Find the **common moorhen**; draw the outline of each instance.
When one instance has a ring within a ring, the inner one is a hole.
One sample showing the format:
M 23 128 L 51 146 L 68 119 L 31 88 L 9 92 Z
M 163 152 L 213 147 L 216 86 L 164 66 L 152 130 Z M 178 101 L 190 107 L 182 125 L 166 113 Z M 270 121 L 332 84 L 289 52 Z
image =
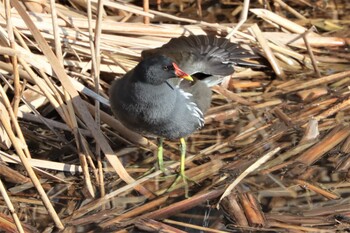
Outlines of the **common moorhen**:
M 210 86 L 219 82 L 225 76 L 232 74 L 234 70 L 233 65 L 254 65 L 241 59 L 256 57 L 240 46 L 226 39 L 213 36 L 197 36 L 193 35 L 187 37 L 183 36 L 172 39 L 166 44 L 159 48 L 148 50 L 142 52 L 143 60 L 123 77 L 114 81 L 110 89 L 110 102 L 113 113 L 125 126 L 146 136 L 150 134 L 159 138 L 158 151 L 158 160 L 160 169 L 164 171 L 162 147 L 163 138 L 170 139 L 180 139 L 181 150 L 180 175 L 186 184 L 185 167 L 185 156 L 186 146 L 184 138 L 204 125 L 204 115 L 210 105 L 211 99 L 211 93 Z M 196 76 L 196 74 L 202 74 L 203 80 L 193 80 L 190 75 Z

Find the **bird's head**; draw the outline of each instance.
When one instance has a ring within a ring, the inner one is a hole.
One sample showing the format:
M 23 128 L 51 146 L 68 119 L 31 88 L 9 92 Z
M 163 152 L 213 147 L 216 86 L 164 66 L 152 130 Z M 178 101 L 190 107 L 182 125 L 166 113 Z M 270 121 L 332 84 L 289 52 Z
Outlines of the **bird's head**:
M 162 84 L 168 80 L 168 79 L 176 77 L 185 79 L 191 81 L 193 81 L 192 77 L 188 74 L 181 70 L 176 63 L 175 63 L 169 58 L 165 56 L 161 55 L 150 57 L 142 61 L 135 67 L 135 72 L 139 73 L 138 77 L 139 81 L 143 81 L 154 85 L 158 85 Z

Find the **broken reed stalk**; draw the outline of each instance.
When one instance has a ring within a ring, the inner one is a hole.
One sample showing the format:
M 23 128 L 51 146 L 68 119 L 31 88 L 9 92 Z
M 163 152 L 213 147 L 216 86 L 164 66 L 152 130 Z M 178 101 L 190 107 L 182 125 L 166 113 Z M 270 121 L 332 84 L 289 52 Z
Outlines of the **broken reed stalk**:
M 1 179 L 0 180 L 0 190 L 2 197 L 3 197 L 6 204 L 9 210 L 10 211 L 13 218 L 15 224 L 17 228 L 18 232 L 23 233 L 24 233 L 24 230 L 16 212 L 12 203 L 8 195 L 5 187 Z
M 77 129 L 76 127 L 73 131 L 76 138 L 76 142 L 77 150 L 79 156 L 80 162 L 82 169 L 84 177 L 85 184 L 88 191 L 88 195 L 86 195 L 90 198 L 94 198 L 95 196 L 95 191 L 91 180 L 90 171 L 88 165 L 87 158 L 89 153 L 87 147 L 86 142 L 83 137 Z
M 310 165 L 312 164 L 321 158 L 321 156 L 324 156 L 326 152 L 327 152 L 333 148 L 348 137 L 350 134 L 350 127 L 344 127 L 345 126 L 341 125 L 337 127 L 336 127 L 325 137 L 318 143 L 300 155 L 296 160 L 305 164 Z
M 63 65 L 63 60 L 62 47 L 60 38 L 58 25 L 57 18 L 56 4 L 54 0 L 50 0 L 50 6 L 52 22 L 54 38 L 55 49 L 55 53 L 60 64 Z
M 275 2 L 281 6 L 281 7 L 285 9 L 298 18 L 302 20 L 307 20 L 307 18 L 305 17 L 296 10 L 281 0 L 272 0 Z
M 88 9 L 90 15 L 89 24 L 90 46 L 92 58 L 92 65 L 91 69 L 93 78 L 94 78 L 95 92 L 98 96 L 100 93 L 100 84 L 101 50 L 101 41 L 102 23 L 104 0 L 98 0 L 97 9 L 97 18 L 94 30 L 93 29 L 91 21 L 92 21 L 91 12 L 91 3 L 90 5 L 90 9 Z M 100 195 L 103 197 L 105 194 L 104 180 L 103 169 L 101 158 L 101 149 L 98 143 L 95 151 L 97 159 L 97 165 L 99 170 L 98 175 L 98 182 L 100 191 Z M 97 125 L 101 125 L 101 121 L 100 102 L 97 100 L 95 100 L 95 121 Z
M 266 40 L 263 36 L 262 33 L 257 24 L 255 24 L 251 26 L 251 29 L 260 45 L 264 51 L 265 54 L 272 67 L 276 74 L 278 76 L 284 79 L 286 78 L 284 73 L 283 71 L 278 64 L 278 63 L 268 44 Z
M 89 43 L 91 52 L 91 62 L 92 60 L 91 68 L 91 72 L 94 79 L 95 92 L 98 96 L 100 93 L 100 76 L 99 78 L 100 70 L 100 58 L 101 60 L 100 51 L 101 22 L 103 11 L 102 13 L 103 6 L 100 5 L 103 4 L 103 1 L 98 1 L 98 19 L 95 26 L 96 30 L 95 31 L 95 36 L 93 36 L 92 14 L 91 3 L 90 1 L 87 3 L 88 21 Z M 97 143 L 96 148 L 96 152 L 98 171 L 98 184 L 101 196 L 105 195 L 104 179 L 103 168 L 101 158 L 101 150 L 99 145 Z M 96 98 L 95 103 L 95 122 L 99 125 L 101 124 L 100 103 Z
M 249 225 L 247 218 L 242 208 L 242 205 L 239 203 L 238 198 L 236 193 L 232 192 L 222 200 L 220 206 L 228 215 L 233 217 L 239 226 L 244 227 L 248 227 Z
M 250 2 L 250 0 L 244 0 L 243 3 L 243 8 L 242 8 L 240 17 L 239 21 L 235 27 L 229 31 L 227 37 L 226 35 L 226 39 L 230 39 L 238 30 L 242 25 L 246 22 L 248 14 Z
M 289 20 L 278 15 L 277 14 L 265 9 L 250 9 L 250 11 L 257 15 L 259 17 L 260 17 L 268 22 L 271 22 L 284 28 L 285 28 L 290 31 L 295 33 L 300 34 L 304 33 L 307 29 Z
M 223 193 L 223 190 L 219 189 L 217 190 L 212 190 L 207 192 L 201 193 L 189 198 L 175 203 L 169 206 L 167 206 L 149 213 L 147 213 L 141 216 L 141 218 L 146 218 L 144 217 L 155 219 L 163 219 L 185 210 L 191 209 L 192 207 L 196 206 L 200 203 L 207 202 L 205 201 L 211 200 L 218 197 L 219 196 Z
M 9 167 L 4 165 L 5 164 L 0 164 L 0 172 L 4 178 L 4 180 L 9 181 L 13 183 L 18 184 L 29 182 L 30 182 L 30 179 L 22 175 L 22 174 L 15 170 Z M 0 158 L 3 160 L 8 162 L 9 161 L 8 159 L 4 159 L 1 152 L 0 153 Z M 11 160 L 10 161 L 11 163 Z
M 312 62 L 313 67 L 318 78 L 322 77 L 321 76 L 321 74 L 318 68 L 317 63 L 317 62 L 314 55 L 311 47 L 308 41 L 307 35 L 310 33 L 311 29 L 308 30 L 303 33 L 303 39 L 305 44 L 311 60 Z
M 323 196 L 328 199 L 338 199 L 339 197 L 339 195 L 337 195 L 328 191 L 321 187 L 314 185 L 311 184 L 303 180 L 294 180 L 294 182 L 295 182 L 304 188 L 310 189 L 311 190 Z
M 348 107 L 350 103 L 350 96 L 347 96 L 345 100 L 340 99 L 339 103 L 337 103 L 333 106 L 332 106 L 315 117 L 316 120 L 321 120 L 334 114 Z
M 157 232 L 161 231 L 165 233 L 187 233 L 174 227 L 168 225 L 164 223 L 150 219 L 139 219 L 139 220 L 135 222 L 135 225 L 138 229 L 147 231 L 152 232 Z
M 22 89 L 20 83 L 19 79 L 18 64 L 18 60 L 16 54 L 13 55 L 15 56 L 11 56 L 11 60 L 13 69 L 14 81 L 14 89 L 13 107 L 14 115 L 17 116 L 19 103 L 20 103 L 21 89 Z M 10 0 L 5 0 L 5 7 L 7 26 L 8 40 L 11 48 L 15 50 L 16 50 L 16 44 L 14 36 L 14 32 L 11 17 L 11 11 Z
M 115 217 L 105 222 L 99 224 L 100 227 L 104 228 L 108 228 L 113 225 L 121 222 L 126 220 L 127 219 L 134 218 L 139 215 L 146 212 L 150 211 L 164 204 L 165 204 L 169 197 L 169 195 L 166 195 L 162 197 L 159 197 L 139 207 L 134 208 L 127 212 L 122 215 Z
M 149 11 L 149 0 L 143 0 L 143 8 L 144 12 L 148 13 Z M 149 24 L 150 22 L 150 18 L 148 16 L 144 16 L 143 20 L 144 24 Z
M 288 87 L 284 87 L 282 88 L 285 93 L 288 93 L 300 90 L 314 87 L 318 85 L 323 85 L 334 82 L 338 80 L 346 77 L 350 75 L 350 69 L 349 71 L 345 71 L 333 74 L 319 78 L 310 80 L 311 81 L 301 82 L 296 84 Z
M 72 173 L 74 172 L 81 173 L 82 171 L 81 166 L 64 163 L 48 161 L 40 159 L 36 159 L 31 158 L 29 161 L 30 165 L 34 168 L 40 168 L 59 171 Z M 16 155 L 11 155 L 7 154 L 4 152 L 0 151 L 0 157 L 4 162 L 11 163 L 16 163 L 20 164 L 21 162 L 20 158 Z M 22 174 L 18 173 L 16 178 L 20 178 L 22 182 L 19 183 L 23 183 L 28 182 L 28 178 L 25 178 Z
M 197 230 L 202 232 L 213 233 L 228 233 L 228 231 L 219 230 L 210 228 L 209 227 L 199 226 L 192 224 L 182 222 L 169 219 L 164 219 L 163 222 L 173 225 L 183 227 Z

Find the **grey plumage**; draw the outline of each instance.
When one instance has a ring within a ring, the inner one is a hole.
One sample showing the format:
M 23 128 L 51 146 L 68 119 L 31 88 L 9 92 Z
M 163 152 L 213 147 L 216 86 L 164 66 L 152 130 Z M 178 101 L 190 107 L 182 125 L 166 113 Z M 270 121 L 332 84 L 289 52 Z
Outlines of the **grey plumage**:
M 210 105 L 211 95 L 210 89 L 203 82 L 197 82 L 193 85 L 188 85 L 178 82 L 179 78 L 173 78 L 175 75 L 173 71 L 166 71 L 161 68 L 172 64 L 172 60 L 163 56 L 156 56 L 143 61 L 137 65 L 134 69 L 127 73 L 123 78 L 115 80 L 112 85 L 110 91 L 110 97 L 111 107 L 114 114 L 125 126 L 141 134 L 158 136 L 170 139 L 175 139 L 187 136 L 204 124 L 204 114 Z M 188 92 L 196 88 L 200 88 L 201 99 L 196 92 L 192 94 Z M 153 77 L 148 75 L 157 71 Z M 151 79 L 153 83 L 146 82 Z M 190 94 L 184 95 L 183 91 Z M 181 86 L 187 86 L 183 90 Z

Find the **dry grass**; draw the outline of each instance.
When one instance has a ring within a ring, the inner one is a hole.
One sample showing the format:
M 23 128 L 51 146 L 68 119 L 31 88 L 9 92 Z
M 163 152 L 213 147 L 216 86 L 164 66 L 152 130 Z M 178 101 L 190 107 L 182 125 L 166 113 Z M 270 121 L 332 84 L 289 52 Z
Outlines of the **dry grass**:
M 349 182 L 350 154 L 350 98 L 349 13 L 349 6 L 345 0 L 317 1 L 304 0 L 284 1 L 280 0 L 251 2 L 247 21 L 236 32 L 234 28 L 243 6 L 239 1 L 224 1 L 209 7 L 208 1 L 163 1 L 161 6 L 143 1 L 144 9 L 118 1 L 97 1 L 85 2 L 72 0 L 64 4 L 52 1 L 32 1 L 4 0 L 0 5 L 0 79 L 0 175 L 0 190 L 1 194 L 0 225 L 5 232 L 51 232 L 59 230 L 66 232 L 215 232 L 257 231 L 324 232 L 344 231 L 350 227 Z M 266 57 L 270 68 L 255 70 L 240 68 L 220 86 L 214 87 L 212 106 L 206 117 L 206 126 L 188 139 L 187 175 L 195 182 L 190 183 L 190 198 L 184 198 L 184 185 L 179 183 L 169 190 L 177 172 L 179 155 L 177 142 L 166 142 L 165 153 L 170 174 L 163 174 L 155 168 L 156 161 L 154 156 L 155 142 L 128 130 L 112 116 L 108 105 L 108 88 L 115 76 L 121 76 L 138 62 L 141 50 L 160 46 L 171 38 L 191 34 L 214 34 L 224 37 L 235 31 L 231 40 L 249 45 Z

